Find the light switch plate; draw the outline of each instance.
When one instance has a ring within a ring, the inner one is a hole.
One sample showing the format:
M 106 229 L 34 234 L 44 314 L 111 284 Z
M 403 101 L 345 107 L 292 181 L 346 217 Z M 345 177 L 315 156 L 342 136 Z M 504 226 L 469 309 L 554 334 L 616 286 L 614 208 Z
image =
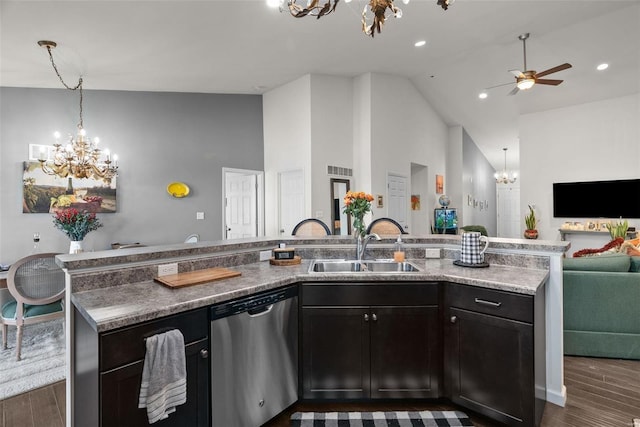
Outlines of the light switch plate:
M 272 252 L 270 250 L 266 250 L 264 251 L 260 251 L 260 261 L 268 261 L 271 257 Z
M 197 212 L 196 215 L 196 219 L 199 220 L 204 220 L 205 216 L 205 213 L 203 212 Z

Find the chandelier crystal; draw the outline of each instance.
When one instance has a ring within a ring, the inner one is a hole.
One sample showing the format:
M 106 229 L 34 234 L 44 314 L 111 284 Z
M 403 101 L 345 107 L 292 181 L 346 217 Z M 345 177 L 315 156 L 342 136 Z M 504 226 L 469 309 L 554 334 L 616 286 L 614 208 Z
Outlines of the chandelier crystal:
M 57 46 L 56 42 L 42 40 L 37 43 L 47 49 L 51 63 L 58 77 L 65 88 L 74 91 L 79 90 L 79 120 L 76 136 L 70 135 L 66 144 L 61 143 L 59 132 L 54 133 L 55 141 L 54 145 L 53 158 L 49 160 L 45 155 L 44 150 L 41 150 L 39 158 L 40 166 L 44 173 L 61 177 L 70 177 L 101 180 L 110 185 L 112 179 L 117 176 L 118 165 L 116 155 L 111 156 L 109 150 L 102 150 L 98 147 L 99 139 L 95 138 L 92 140 L 86 136 L 86 132 L 83 125 L 83 80 L 80 76 L 77 85 L 72 87 L 67 85 L 62 78 L 54 62 L 51 50 Z
M 494 175 L 497 184 L 505 184 L 514 183 L 517 178 L 517 173 L 512 173 L 507 170 L 506 163 L 506 158 L 507 148 L 503 148 L 504 154 L 504 170 L 500 173 L 496 172 Z

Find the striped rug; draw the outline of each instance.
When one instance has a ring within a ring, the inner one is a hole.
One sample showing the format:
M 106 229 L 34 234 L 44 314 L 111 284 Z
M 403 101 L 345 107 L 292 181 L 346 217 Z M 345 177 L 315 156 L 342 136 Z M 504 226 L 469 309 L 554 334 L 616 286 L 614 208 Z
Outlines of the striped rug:
M 291 417 L 291 427 L 423 427 L 474 426 L 465 413 L 457 411 L 380 411 L 378 412 L 295 412 Z

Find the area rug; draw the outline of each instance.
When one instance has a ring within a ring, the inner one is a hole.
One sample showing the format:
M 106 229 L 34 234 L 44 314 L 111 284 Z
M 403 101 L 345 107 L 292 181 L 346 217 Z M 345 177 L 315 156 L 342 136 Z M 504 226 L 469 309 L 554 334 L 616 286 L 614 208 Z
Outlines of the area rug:
M 38 388 L 65 379 L 65 343 L 64 318 L 23 327 L 22 360 L 16 361 L 15 353 L 16 347 L 16 327 L 8 326 L 7 350 L 2 349 L 0 340 L 0 400 Z
M 291 417 L 291 427 L 423 427 L 474 426 L 465 413 L 457 411 L 380 411 L 378 412 L 295 412 Z

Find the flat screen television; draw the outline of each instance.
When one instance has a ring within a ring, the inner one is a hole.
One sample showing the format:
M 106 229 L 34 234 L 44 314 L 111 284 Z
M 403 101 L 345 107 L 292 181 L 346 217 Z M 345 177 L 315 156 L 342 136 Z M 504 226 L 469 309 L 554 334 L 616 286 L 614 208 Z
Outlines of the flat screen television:
M 434 228 L 439 229 L 457 229 L 457 214 L 456 209 L 452 208 L 435 208 L 434 211 Z
M 557 218 L 640 218 L 640 179 L 623 180 L 553 183 L 553 216 Z

